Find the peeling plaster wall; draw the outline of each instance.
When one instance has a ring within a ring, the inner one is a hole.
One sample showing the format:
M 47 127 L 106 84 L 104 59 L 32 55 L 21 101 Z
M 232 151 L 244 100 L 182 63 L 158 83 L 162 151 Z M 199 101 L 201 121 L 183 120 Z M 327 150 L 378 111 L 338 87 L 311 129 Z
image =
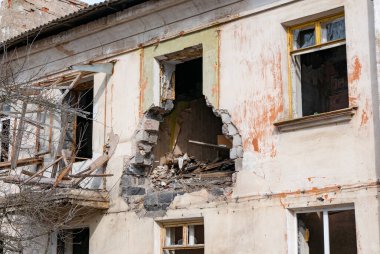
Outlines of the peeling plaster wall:
M 52 72 L 63 69 L 74 63 L 81 63 L 103 56 L 120 53 L 106 60 L 117 60 L 112 76 L 95 75 L 94 128 L 94 156 L 101 154 L 106 134 L 112 128 L 121 138 L 115 154 L 108 163 L 107 172 L 115 175 L 107 180 L 107 189 L 111 191 L 111 207 L 107 213 L 83 222 L 91 227 L 90 253 L 102 253 L 159 254 L 160 230 L 155 220 L 203 217 L 205 222 L 205 254 L 228 253 L 295 253 L 293 242 L 294 232 L 292 211 L 299 208 L 331 205 L 354 204 L 356 216 L 358 254 L 374 254 L 380 252 L 378 184 L 376 174 L 373 106 L 372 68 L 368 56 L 370 52 L 370 32 L 367 17 L 370 10 L 370 0 L 327 0 L 279 1 L 280 5 L 276 7 L 272 1 L 182 1 L 175 3 L 166 0 L 140 6 L 36 43 L 30 62 L 31 66 L 36 66 L 48 56 L 50 63 L 45 71 Z M 159 103 L 153 75 L 155 70 L 153 57 L 180 50 L 199 43 L 203 43 L 204 59 L 204 92 L 214 107 L 230 112 L 234 123 L 242 136 L 244 149 L 242 168 L 238 173 L 233 193 L 224 200 L 216 200 L 205 190 L 186 194 L 176 197 L 163 217 L 150 218 L 142 214 L 136 215 L 120 196 L 120 182 L 123 176 L 124 161 L 133 155 L 133 139 L 144 111 L 152 105 Z M 289 117 L 288 78 L 286 32 L 283 23 L 342 7 L 345 11 L 347 32 L 347 55 L 351 106 L 358 106 L 358 110 L 350 122 L 281 133 L 273 126 L 274 122 Z M 220 17 L 227 19 L 239 18 L 229 23 L 220 24 Z M 198 26 L 215 25 L 202 31 L 195 31 Z M 152 7 L 161 10 L 144 16 Z M 178 35 L 173 40 L 159 41 L 173 35 Z M 120 21 L 130 18 L 125 24 Z M 143 45 L 154 41 L 153 45 Z

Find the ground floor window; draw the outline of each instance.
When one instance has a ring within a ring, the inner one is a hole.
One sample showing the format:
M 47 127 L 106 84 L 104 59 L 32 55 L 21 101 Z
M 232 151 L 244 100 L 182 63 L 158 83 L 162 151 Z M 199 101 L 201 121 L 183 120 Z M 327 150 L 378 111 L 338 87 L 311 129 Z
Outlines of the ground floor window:
M 298 231 L 297 236 L 298 254 L 357 254 L 356 236 L 355 213 L 354 209 L 324 209 L 311 212 L 297 213 L 297 229 Z
M 168 224 L 164 224 L 162 230 L 162 254 L 204 254 L 204 247 L 205 243 L 204 238 L 204 226 L 202 222 L 196 222 L 184 223 L 178 222 L 176 223 Z
M 76 229 L 60 230 L 57 236 L 57 254 L 89 254 L 89 228 L 80 228 Z

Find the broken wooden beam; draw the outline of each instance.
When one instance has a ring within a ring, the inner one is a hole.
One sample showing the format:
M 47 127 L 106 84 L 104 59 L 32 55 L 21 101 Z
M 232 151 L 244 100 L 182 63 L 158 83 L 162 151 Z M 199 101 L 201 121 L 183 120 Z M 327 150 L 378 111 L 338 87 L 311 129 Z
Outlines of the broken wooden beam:
M 35 164 L 42 164 L 43 160 L 42 158 L 36 157 L 32 157 L 30 158 L 20 159 L 16 161 L 17 167 L 21 166 L 25 166 Z M 5 162 L 1 162 L 0 165 L 0 169 L 4 169 L 9 168 L 11 167 L 12 163 L 11 161 L 7 161 Z
M 197 141 L 192 140 L 188 140 L 189 143 L 198 145 L 203 146 L 215 148 L 221 149 L 225 149 L 229 150 L 230 148 L 227 147 L 222 145 L 219 145 L 208 143 Z
M 59 162 L 62 158 L 62 156 L 60 157 L 51 163 L 49 165 L 38 171 L 32 176 L 28 179 L 27 178 L 26 183 L 30 181 L 37 176 L 43 173 L 49 168 Z
M 1 178 L 3 182 L 13 184 L 33 185 L 34 186 L 53 186 L 55 182 L 55 179 L 45 177 L 41 178 L 35 178 L 31 179 L 26 176 L 23 176 L 12 175 Z M 57 188 L 58 187 L 73 187 L 71 181 L 63 180 L 58 184 Z
M 69 175 L 69 177 L 74 178 L 90 177 L 110 177 L 114 175 L 112 174 L 92 174 L 94 175 L 88 174 L 83 174 L 81 175 Z

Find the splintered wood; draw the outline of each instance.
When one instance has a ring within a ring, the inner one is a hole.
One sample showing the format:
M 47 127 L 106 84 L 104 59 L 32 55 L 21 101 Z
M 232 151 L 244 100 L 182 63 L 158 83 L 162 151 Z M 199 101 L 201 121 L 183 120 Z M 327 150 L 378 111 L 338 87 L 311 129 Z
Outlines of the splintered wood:
M 24 175 L 10 175 L 2 178 L 3 181 L 7 183 L 31 185 L 45 187 L 79 188 L 81 182 L 87 178 L 98 177 L 108 177 L 113 175 L 104 173 L 100 174 L 94 174 L 99 169 L 105 167 L 107 163 L 114 153 L 119 141 L 119 136 L 111 132 L 109 135 L 108 143 L 106 144 L 104 154 L 93 161 L 83 170 L 75 174 L 71 173 L 73 165 L 76 159 L 76 157 L 65 150 L 58 151 L 59 157 L 54 160 L 53 162 L 48 164 L 41 169 L 34 173 L 29 171 L 23 170 L 20 172 Z M 17 161 L 17 165 L 21 166 L 33 164 L 42 163 L 44 159 L 36 157 L 36 158 L 21 159 Z M 0 169 L 5 169 L 11 167 L 11 162 L 0 163 Z M 46 174 L 51 167 L 58 169 L 56 171 L 52 170 L 49 178 L 47 174 Z

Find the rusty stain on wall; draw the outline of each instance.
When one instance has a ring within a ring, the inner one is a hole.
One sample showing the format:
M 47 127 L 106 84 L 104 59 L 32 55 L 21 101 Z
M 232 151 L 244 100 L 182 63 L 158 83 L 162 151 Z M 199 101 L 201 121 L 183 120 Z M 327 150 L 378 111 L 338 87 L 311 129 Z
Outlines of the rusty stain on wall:
M 255 91 L 253 95 L 249 96 L 249 99 L 246 99 L 243 104 L 236 109 L 233 115 L 233 118 L 239 127 L 245 122 L 247 122 L 249 128 L 246 132 L 242 132 L 243 138 L 243 144 L 244 150 L 252 150 L 264 155 L 268 155 L 273 158 L 277 155 L 276 142 L 272 137 L 276 130 L 273 125 L 280 113 L 284 111 L 283 100 L 283 79 L 281 69 L 282 56 L 279 48 L 274 52 L 270 46 L 266 51 L 266 53 L 262 53 L 260 59 L 259 72 L 265 82 L 262 85 L 266 87 L 259 91 Z M 254 63 L 245 61 L 246 67 L 248 72 L 256 68 Z M 241 42 L 245 44 L 246 40 L 243 35 L 243 38 L 240 38 Z
M 350 69 L 351 69 L 351 71 L 349 75 L 349 80 L 348 78 L 349 83 L 352 83 L 360 79 L 361 72 L 362 68 L 362 66 L 360 62 L 358 57 L 356 56 L 354 59 L 353 63 Z
M 357 101 L 359 98 L 358 90 L 356 82 L 360 79 L 361 74 L 362 66 L 358 57 L 356 56 L 355 56 L 349 69 L 348 79 L 349 85 L 349 106 L 357 106 Z
M 368 112 L 369 110 L 368 99 L 366 99 L 366 102 L 363 110 L 362 111 L 361 118 L 361 122 L 360 126 L 362 127 L 366 125 L 369 119 L 367 111 Z

